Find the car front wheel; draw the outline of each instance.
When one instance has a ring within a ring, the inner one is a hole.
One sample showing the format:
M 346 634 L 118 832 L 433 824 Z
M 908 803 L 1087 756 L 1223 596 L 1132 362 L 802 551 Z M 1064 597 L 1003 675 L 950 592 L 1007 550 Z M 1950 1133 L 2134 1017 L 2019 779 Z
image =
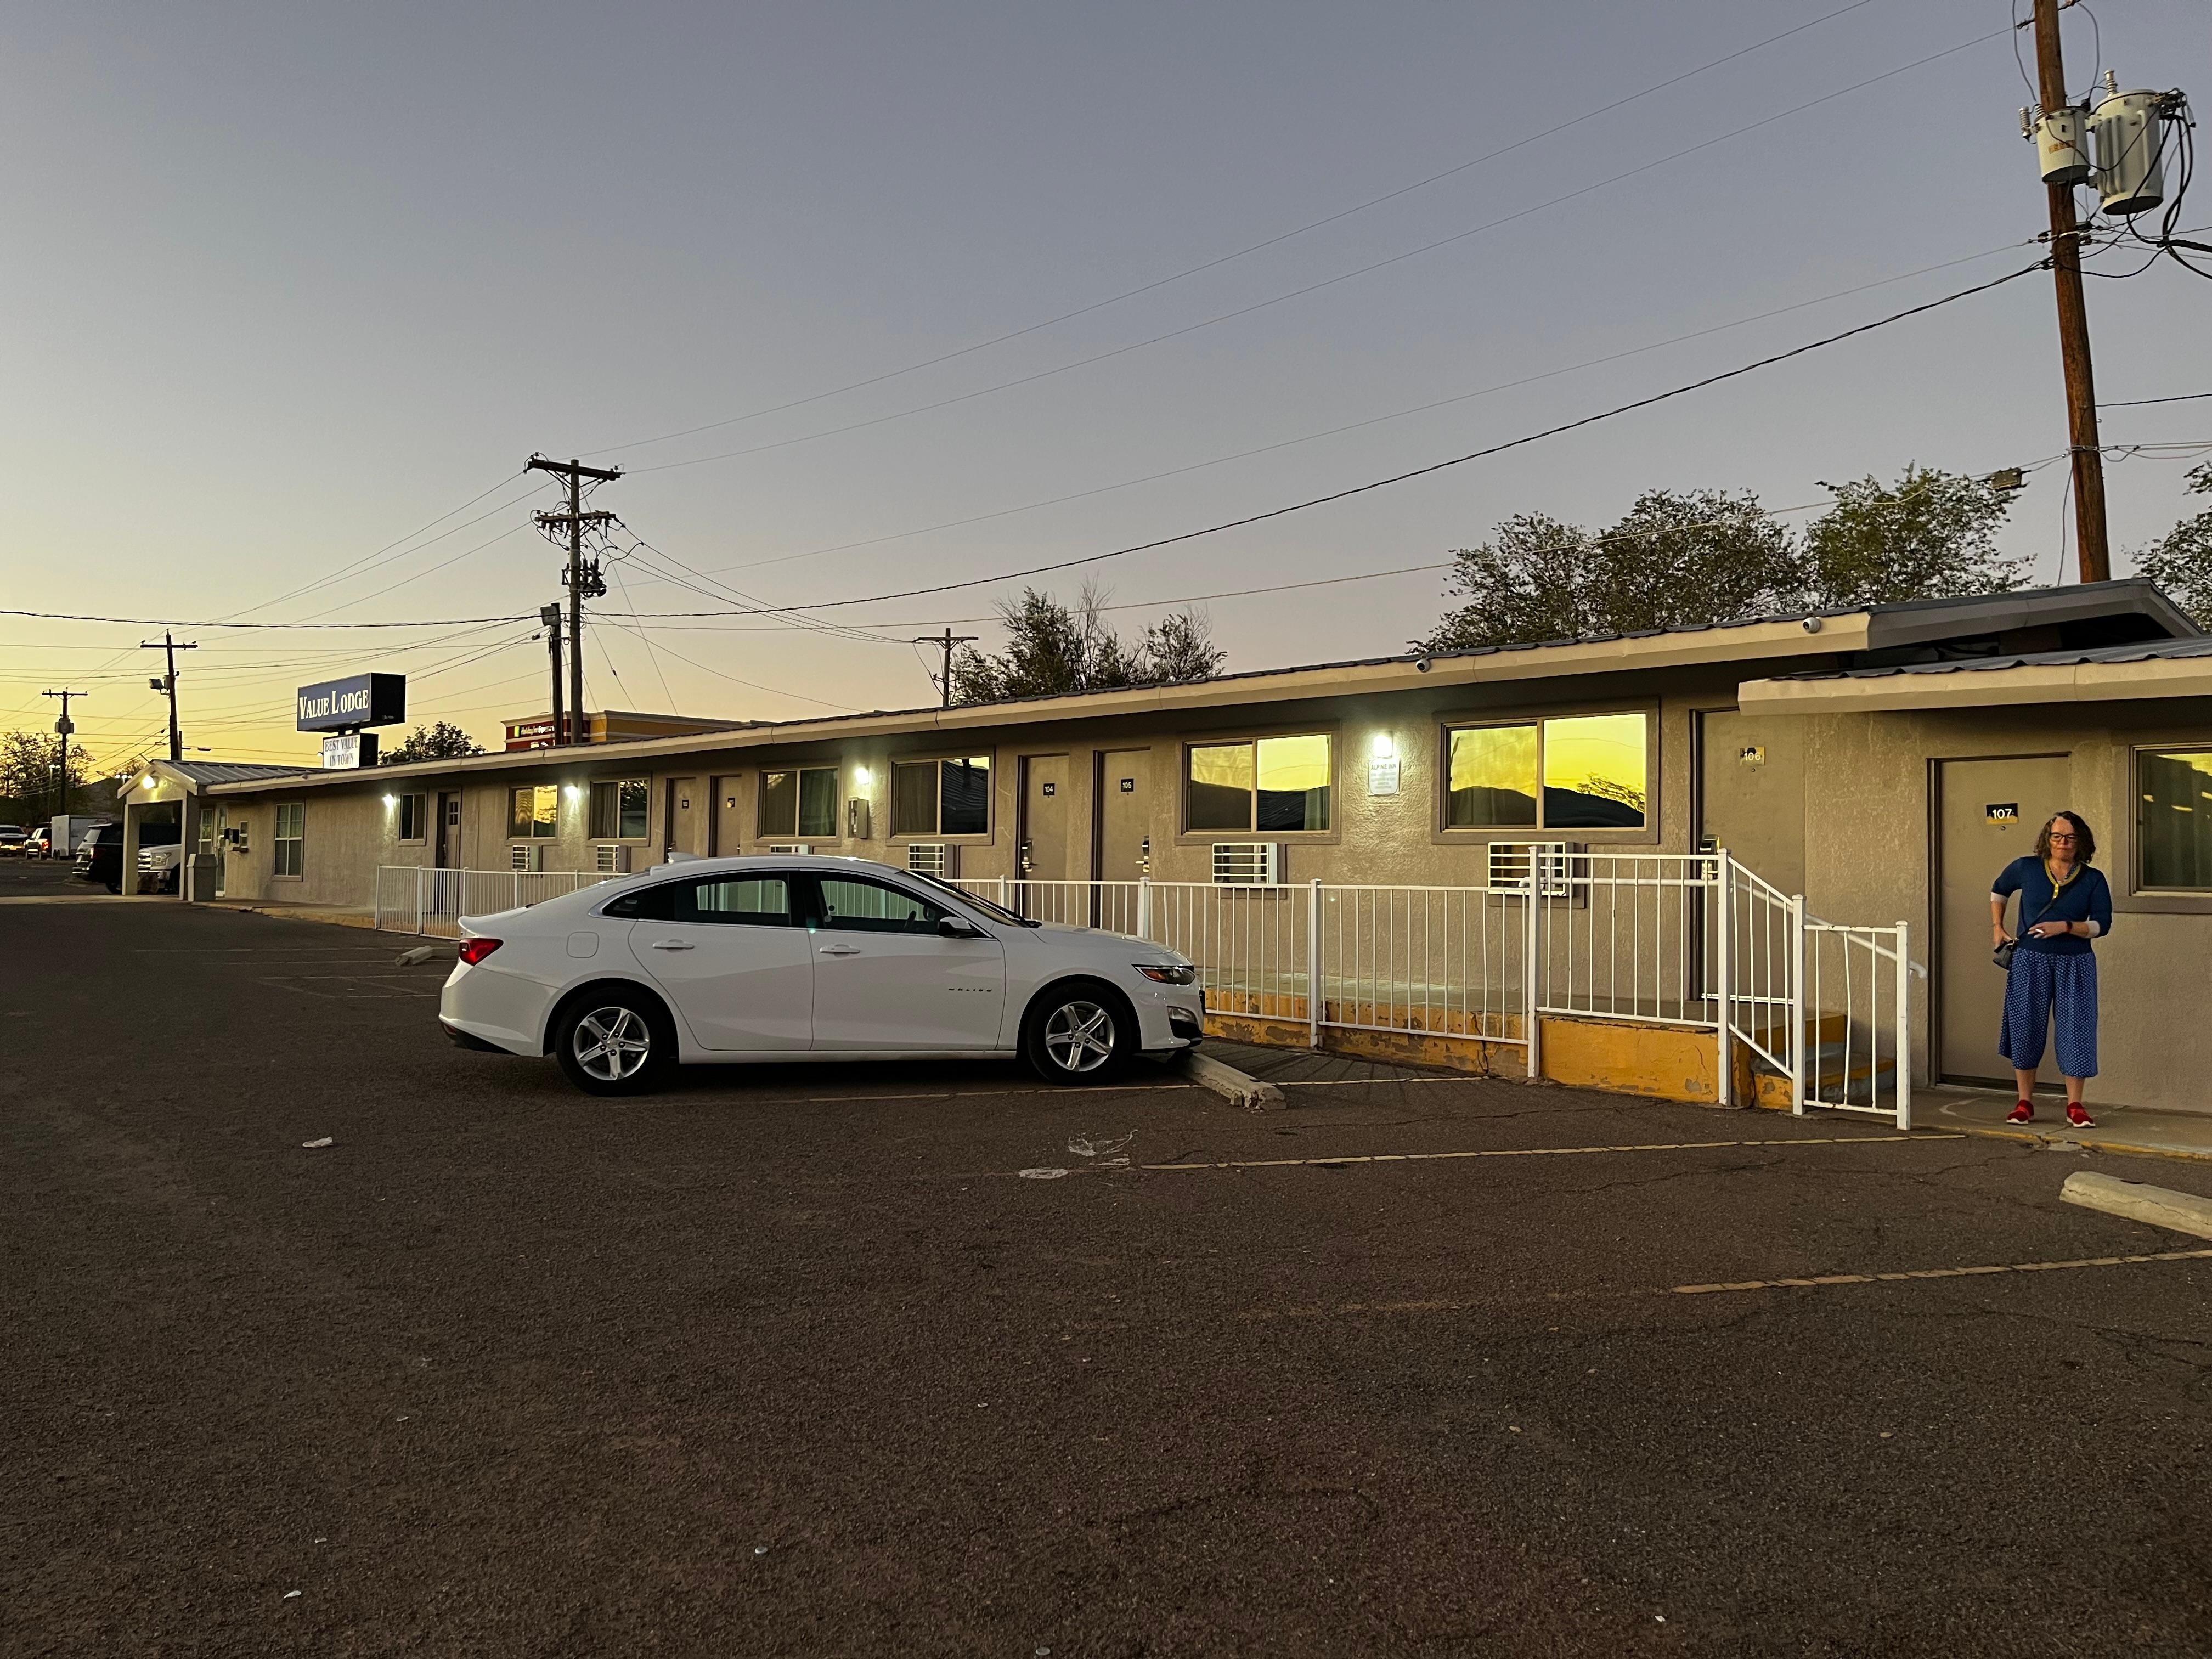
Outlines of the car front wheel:
M 1079 982 L 1048 992 L 1030 1010 L 1024 1037 L 1024 1052 L 1032 1068 L 1049 1081 L 1066 1084 L 1090 1084 L 1110 1080 L 1123 1070 L 1138 1042 L 1134 1015 L 1125 1000 L 1103 985 Z
M 578 1087 L 594 1095 L 619 1096 L 642 1093 L 658 1085 L 674 1059 L 674 1035 L 662 1013 L 643 994 L 615 988 L 580 999 L 562 1018 L 555 1046 L 562 1067 Z

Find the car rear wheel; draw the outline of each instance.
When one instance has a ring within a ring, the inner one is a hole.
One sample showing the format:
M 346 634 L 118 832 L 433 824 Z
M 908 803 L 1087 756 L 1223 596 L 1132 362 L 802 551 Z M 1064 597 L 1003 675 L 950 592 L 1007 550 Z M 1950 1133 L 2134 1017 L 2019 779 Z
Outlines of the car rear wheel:
M 594 1095 L 621 1096 L 645 1092 L 658 1085 L 674 1059 L 675 1037 L 664 1012 L 645 994 L 611 987 L 578 1000 L 562 1017 L 555 1047 L 562 1068 L 579 1088 Z
M 1031 1068 L 1051 1082 L 1085 1085 L 1109 1080 L 1121 1073 L 1139 1042 L 1134 1015 L 1125 999 L 1103 984 L 1080 981 L 1051 989 L 1032 1006 L 1025 1026 L 1024 1049 Z

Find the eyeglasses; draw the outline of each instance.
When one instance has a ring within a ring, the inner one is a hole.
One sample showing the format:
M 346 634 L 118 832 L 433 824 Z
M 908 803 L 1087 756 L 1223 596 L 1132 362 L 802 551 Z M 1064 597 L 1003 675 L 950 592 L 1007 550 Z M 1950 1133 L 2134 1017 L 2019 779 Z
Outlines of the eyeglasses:
M 2052 843 L 2063 842 L 2071 843 L 2076 842 L 2078 838 L 2075 835 L 2069 833 L 2054 832 L 2049 835 L 2048 838 Z

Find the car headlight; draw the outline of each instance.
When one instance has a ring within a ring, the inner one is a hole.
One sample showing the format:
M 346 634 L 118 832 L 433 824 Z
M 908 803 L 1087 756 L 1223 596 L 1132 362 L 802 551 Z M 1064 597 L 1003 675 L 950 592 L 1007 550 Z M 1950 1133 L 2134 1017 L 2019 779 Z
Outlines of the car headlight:
M 1182 986 L 1192 984 L 1196 978 L 1196 969 L 1188 963 L 1139 963 L 1133 965 L 1138 972 L 1151 980 L 1164 983 Z

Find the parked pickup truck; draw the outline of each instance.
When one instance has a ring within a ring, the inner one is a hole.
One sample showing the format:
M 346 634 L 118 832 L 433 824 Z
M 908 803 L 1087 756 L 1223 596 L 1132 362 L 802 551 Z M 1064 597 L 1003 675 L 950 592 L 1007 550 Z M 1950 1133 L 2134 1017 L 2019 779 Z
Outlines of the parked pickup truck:
M 95 824 L 81 846 L 72 871 L 75 878 L 100 883 L 112 893 L 122 892 L 121 861 L 124 830 L 120 824 Z M 166 847 L 179 851 L 179 830 L 178 824 L 156 823 L 140 826 L 142 873 L 145 852 Z

